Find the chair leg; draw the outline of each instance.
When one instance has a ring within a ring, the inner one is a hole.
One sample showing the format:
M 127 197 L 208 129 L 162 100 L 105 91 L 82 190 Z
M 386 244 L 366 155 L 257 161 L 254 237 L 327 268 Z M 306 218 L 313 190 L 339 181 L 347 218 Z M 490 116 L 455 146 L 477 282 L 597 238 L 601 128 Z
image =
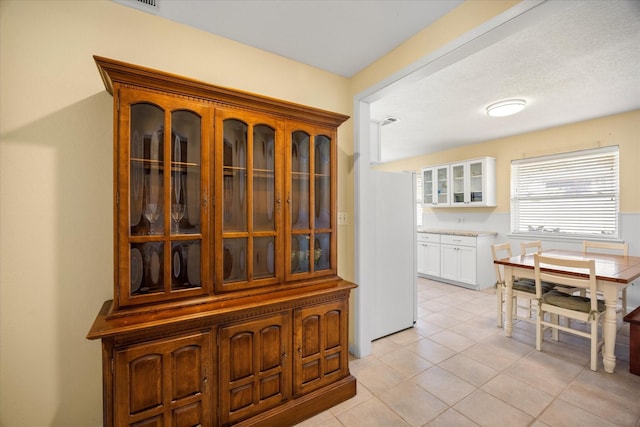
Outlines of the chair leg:
M 497 327 L 502 328 L 503 326 L 503 297 L 502 286 L 496 284 L 497 311 Z
M 553 328 L 552 331 L 552 337 L 555 341 L 559 341 L 559 331 L 557 328 Z M 559 316 L 556 314 L 551 314 L 551 322 L 555 324 L 559 324 Z
M 541 311 L 539 309 L 536 318 L 536 349 L 537 351 L 541 351 L 542 342 L 543 338 L 543 331 L 542 324 L 541 322 L 544 315 L 545 314 Z
M 623 317 L 626 316 L 627 312 L 627 290 L 626 288 L 621 291 L 622 315 Z
M 597 364 L 598 342 L 598 322 L 594 320 L 590 321 L 591 327 L 591 362 L 590 367 L 592 371 L 597 371 Z

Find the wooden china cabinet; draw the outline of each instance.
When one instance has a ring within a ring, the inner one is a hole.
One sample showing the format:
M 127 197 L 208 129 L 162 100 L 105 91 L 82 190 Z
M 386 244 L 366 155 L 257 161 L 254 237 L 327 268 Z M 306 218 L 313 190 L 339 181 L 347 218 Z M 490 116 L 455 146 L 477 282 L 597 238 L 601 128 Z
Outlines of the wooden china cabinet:
M 355 395 L 356 383 L 348 368 L 348 298 L 355 285 L 337 277 L 336 226 L 336 129 L 348 116 L 212 85 L 155 70 L 96 56 L 95 60 L 108 92 L 114 96 L 114 299 L 105 302 L 86 338 L 102 340 L 104 426 L 165 426 L 292 425 Z

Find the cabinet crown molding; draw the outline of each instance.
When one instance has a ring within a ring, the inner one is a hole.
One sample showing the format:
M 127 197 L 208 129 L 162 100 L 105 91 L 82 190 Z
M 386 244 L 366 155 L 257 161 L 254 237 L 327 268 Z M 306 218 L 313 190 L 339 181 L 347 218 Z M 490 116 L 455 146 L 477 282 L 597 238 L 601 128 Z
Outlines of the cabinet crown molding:
M 337 127 L 350 118 L 346 115 L 248 92 L 222 87 L 174 74 L 95 55 L 93 56 L 106 89 L 113 96 L 116 83 L 133 85 L 140 87 L 192 96 L 206 100 L 213 100 L 231 107 L 237 107 L 264 113 L 273 113 L 275 108 L 282 118 L 299 120 L 319 125 Z

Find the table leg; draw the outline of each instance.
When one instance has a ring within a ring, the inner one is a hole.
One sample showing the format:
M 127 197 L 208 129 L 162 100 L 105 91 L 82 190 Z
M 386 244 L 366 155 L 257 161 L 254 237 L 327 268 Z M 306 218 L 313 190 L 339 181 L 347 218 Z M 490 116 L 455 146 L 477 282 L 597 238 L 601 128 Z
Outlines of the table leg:
M 614 373 L 616 362 L 615 351 L 615 347 L 617 328 L 617 315 L 616 311 L 617 299 L 617 287 L 614 285 L 608 285 L 605 283 L 603 287 L 603 291 L 606 310 L 603 325 L 603 336 L 604 344 L 602 349 L 604 370 L 609 373 Z
M 504 300 L 505 302 L 504 321 L 505 333 L 507 337 L 512 337 L 513 319 L 513 275 L 512 266 L 504 266 L 505 296 Z

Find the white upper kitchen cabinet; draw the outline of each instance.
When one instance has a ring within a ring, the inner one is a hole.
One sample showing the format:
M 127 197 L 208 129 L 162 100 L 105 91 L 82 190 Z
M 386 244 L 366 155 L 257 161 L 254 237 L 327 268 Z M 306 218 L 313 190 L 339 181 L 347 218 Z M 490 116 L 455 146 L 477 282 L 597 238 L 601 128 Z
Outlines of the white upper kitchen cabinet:
M 449 165 L 441 165 L 422 169 L 423 181 L 423 204 L 429 206 L 435 207 L 450 206 L 450 200 Z
M 464 207 L 489 206 L 496 206 L 496 162 L 495 158 L 487 157 L 477 159 L 469 160 L 457 163 L 451 163 L 450 168 L 451 206 Z

